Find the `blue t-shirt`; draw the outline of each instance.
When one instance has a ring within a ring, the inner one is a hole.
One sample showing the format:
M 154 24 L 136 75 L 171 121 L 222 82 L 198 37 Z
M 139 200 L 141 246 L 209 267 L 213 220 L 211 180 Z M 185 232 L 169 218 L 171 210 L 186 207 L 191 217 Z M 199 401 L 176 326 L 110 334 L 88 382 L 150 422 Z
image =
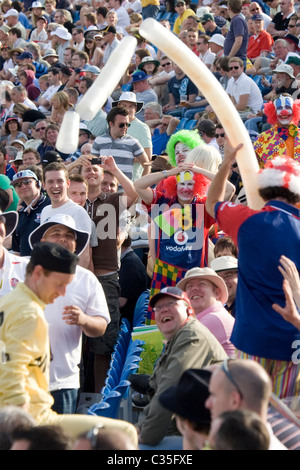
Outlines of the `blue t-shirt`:
M 248 28 L 246 21 L 242 15 L 238 15 L 233 17 L 230 24 L 230 28 L 226 36 L 224 44 L 224 56 L 228 56 L 231 50 L 237 36 L 243 36 L 242 44 L 235 56 L 245 60 L 247 56 L 248 41 L 249 37 Z
M 282 286 L 283 278 L 278 268 L 280 256 L 284 255 L 292 260 L 300 271 L 300 210 L 293 206 L 277 200 L 272 200 L 267 203 L 262 210 L 258 211 L 229 202 L 216 204 L 216 218 L 220 228 L 231 237 L 238 247 L 239 253 L 235 322 L 231 340 L 236 348 L 248 354 L 275 360 L 290 361 L 295 350 L 294 342 L 298 333 L 297 329 L 281 317 L 272 307 L 273 303 L 285 306 L 285 298 Z
M 192 81 L 185 75 L 182 79 L 177 79 L 176 76 L 173 77 L 169 80 L 168 85 L 169 93 L 170 93 L 174 96 L 175 100 L 175 104 L 179 104 L 180 102 L 180 96 L 183 95 L 187 95 L 188 99 L 190 95 L 194 94 L 198 95 L 198 89 Z

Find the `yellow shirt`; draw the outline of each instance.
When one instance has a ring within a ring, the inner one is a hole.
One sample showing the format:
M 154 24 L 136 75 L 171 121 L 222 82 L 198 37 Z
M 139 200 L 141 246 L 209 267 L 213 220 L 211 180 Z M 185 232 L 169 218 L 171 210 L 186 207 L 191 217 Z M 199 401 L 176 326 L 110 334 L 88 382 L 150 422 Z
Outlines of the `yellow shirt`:
M 49 379 L 49 369 L 50 351 L 48 335 L 48 325 L 44 316 L 45 305 L 24 283 L 19 283 L 14 291 L 0 298 L 0 348 L 1 352 L 0 361 L 0 407 L 7 405 L 21 406 L 27 403 L 29 412 L 37 421 L 44 413 L 49 411 L 54 401 L 48 391 Z
M 158 6 L 160 5 L 160 1 L 158 0 L 141 0 L 141 4 L 142 8 L 144 8 L 149 5 L 158 5 Z
M 190 16 L 195 16 L 195 14 L 194 10 L 190 9 L 186 9 L 181 17 L 178 16 L 176 20 L 175 21 L 173 28 L 173 34 L 174 32 L 177 36 L 180 33 L 182 22 Z M 198 29 L 203 32 L 204 30 L 200 22 L 198 28 Z

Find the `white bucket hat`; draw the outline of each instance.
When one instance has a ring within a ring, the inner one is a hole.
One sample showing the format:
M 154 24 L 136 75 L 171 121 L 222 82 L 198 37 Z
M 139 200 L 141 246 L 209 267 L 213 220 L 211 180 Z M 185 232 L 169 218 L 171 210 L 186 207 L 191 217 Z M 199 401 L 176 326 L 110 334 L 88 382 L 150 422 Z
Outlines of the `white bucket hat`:
M 55 225 L 63 225 L 71 229 L 75 232 L 76 236 L 76 247 L 75 254 L 80 255 L 85 248 L 89 240 L 89 233 L 76 229 L 75 220 L 70 216 L 66 214 L 58 214 L 50 218 L 43 224 L 38 227 L 33 231 L 29 237 L 29 242 L 31 249 L 37 243 L 39 243 L 43 237 L 46 231 L 51 227 Z
M 229 270 L 237 270 L 238 268 L 238 259 L 232 256 L 221 256 L 211 261 L 210 266 L 216 273 Z
M 211 43 L 213 43 L 222 47 L 224 47 L 225 37 L 221 34 L 214 34 L 209 40 L 208 42 Z
M 192 279 L 204 279 L 208 280 L 214 284 L 214 285 L 220 289 L 221 293 L 220 301 L 224 304 L 227 302 L 228 296 L 227 286 L 222 278 L 218 276 L 216 272 L 212 269 L 207 267 L 201 268 L 196 267 L 191 269 L 186 272 L 185 276 L 176 286 L 184 291 L 188 282 Z
M 54 31 L 51 32 L 51 36 L 57 36 L 62 39 L 66 40 L 70 40 L 72 37 L 72 36 L 66 28 L 62 26 L 59 26 L 61 27 L 57 27 Z
M 118 101 L 113 101 L 112 103 L 112 107 L 114 107 L 118 105 L 120 101 L 126 101 L 134 103 L 137 105 L 137 109 L 136 112 L 138 113 L 143 108 L 144 104 L 144 102 L 138 102 L 136 99 L 136 93 L 127 91 L 122 93 Z

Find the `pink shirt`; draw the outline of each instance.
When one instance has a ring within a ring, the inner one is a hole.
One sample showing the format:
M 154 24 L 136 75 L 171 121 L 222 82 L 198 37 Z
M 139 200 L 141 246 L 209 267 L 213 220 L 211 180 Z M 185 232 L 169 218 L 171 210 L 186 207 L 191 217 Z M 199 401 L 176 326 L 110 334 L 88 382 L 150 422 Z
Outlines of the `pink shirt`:
M 209 307 L 196 315 L 197 319 L 204 325 L 207 327 L 220 343 L 229 357 L 235 357 L 235 349 L 233 345 L 230 341 L 232 331 L 234 324 L 234 319 L 223 306 L 221 302 L 217 301 L 213 306 Z

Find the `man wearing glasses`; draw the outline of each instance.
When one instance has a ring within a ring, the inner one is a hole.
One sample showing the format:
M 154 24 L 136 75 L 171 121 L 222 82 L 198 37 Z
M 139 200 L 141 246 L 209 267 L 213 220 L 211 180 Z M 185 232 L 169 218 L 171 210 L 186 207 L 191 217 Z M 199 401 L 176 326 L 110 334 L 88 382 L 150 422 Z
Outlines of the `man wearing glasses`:
M 41 213 L 44 207 L 50 204 L 50 199 L 41 192 L 42 183 L 33 171 L 27 169 L 19 172 L 15 175 L 11 183 L 20 199 L 22 201 L 20 210 L 19 211 L 19 219 L 18 224 L 12 238 L 12 247 L 13 251 L 20 254 L 20 256 L 29 256 L 31 252 L 31 248 L 28 242 L 28 238 L 32 231 L 40 225 Z
M 72 31 L 72 38 L 71 45 L 73 42 L 73 46 L 75 47 L 77 51 L 81 51 L 84 50 L 84 42 L 85 44 L 84 37 L 84 32 L 83 28 L 74 28 Z
M 211 261 L 211 267 L 224 281 L 226 285 L 228 293 L 228 298 L 224 306 L 234 318 L 235 316 L 235 302 L 236 294 L 238 279 L 238 260 L 232 256 L 221 256 Z
M 244 65 L 242 59 L 238 57 L 232 57 L 229 61 L 229 67 L 231 74 L 231 78 L 228 83 L 226 91 L 240 115 L 242 119 L 247 119 L 249 114 L 255 114 L 262 109 L 263 103 L 262 95 L 258 87 L 254 81 L 244 73 Z
M 144 149 L 140 144 L 138 140 L 129 135 L 130 131 L 129 113 L 126 109 L 118 106 L 115 106 L 107 115 L 108 128 L 106 133 L 96 138 L 93 144 L 92 151 L 92 156 L 110 155 L 114 156 L 117 167 L 132 181 L 133 165 L 135 158 L 143 167 L 143 175 L 150 173 L 149 166 L 144 167 L 144 163 L 150 162 Z
M 209 396 L 206 401 L 205 405 L 210 411 L 212 422 L 210 438 L 214 431 L 214 424 L 220 415 L 225 411 L 240 409 L 248 409 L 258 414 L 268 428 L 270 436 L 270 445 L 269 450 L 286 450 L 286 448 L 275 436 L 270 425 L 267 420 L 269 404 L 272 391 L 272 387 L 269 375 L 262 366 L 253 360 L 245 359 L 241 360 L 237 359 L 233 360 L 229 359 L 223 362 L 221 366 L 215 368 L 212 373 L 209 385 Z M 289 421 L 287 427 L 292 425 Z
M 296 15 L 294 8 L 294 0 L 281 0 L 280 5 L 281 11 L 276 14 L 268 26 L 267 31 L 273 36 L 274 40 L 280 38 L 284 38 L 287 33 L 289 23 L 291 16 Z
M 157 361 L 152 375 L 149 379 L 149 389 L 150 403 L 144 409 L 145 419 L 138 428 L 140 448 L 144 450 L 153 448 L 157 444 L 166 436 L 171 436 L 178 440 L 178 432 L 171 412 L 161 406 L 159 396 L 163 391 L 177 383 L 179 378 L 185 370 L 192 368 L 202 368 L 226 359 L 226 353 L 220 344 L 207 328 L 200 323 L 194 316 L 194 312 L 186 293 L 176 287 L 167 287 L 151 298 L 150 305 L 155 313 L 155 320 L 158 328 L 166 340 L 165 349 Z M 164 448 L 160 444 L 159 449 Z

